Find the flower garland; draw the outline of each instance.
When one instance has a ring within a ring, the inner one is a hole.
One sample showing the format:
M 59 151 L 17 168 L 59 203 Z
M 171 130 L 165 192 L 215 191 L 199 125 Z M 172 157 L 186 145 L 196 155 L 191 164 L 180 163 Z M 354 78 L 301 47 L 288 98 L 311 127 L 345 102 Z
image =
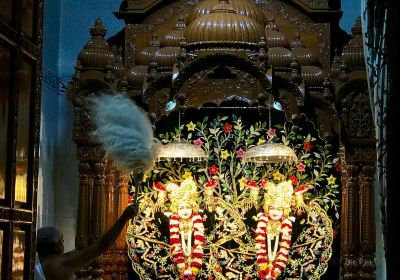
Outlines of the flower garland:
M 169 227 L 170 231 L 170 238 L 171 252 L 174 262 L 176 265 L 181 279 L 189 280 L 195 278 L 202 266 L 203 258 L 204 240 L 205 242 L 204 231 L 204 227 L 202 219 L 200 215 L 194 212 L 191 219 L 192 225 L 186 228 L 187 234 L 187 243 L 185 242 L 184 237 L 185 232 L 180 229 L 180 221 L 178 215 L 172 215 L 170 218 L 170 223 Z M 192 231 L 194 240 L 193 249 L 191 245 L 192 239 Z
M 278 242 L 275 242 L 274 250 L 271 250 L 271 241 L 268 236 L 267 229 L 269 218 L 267 214 L 261 213 L 258 220 L 256 231 L 256 250 L 258 269 L 258 274 L 261 279 L 275 280 L 282 274 L 287 264 L 292 235 L 292 224 L 296 218 L 292 216 L 287 218 L 282 221 L 280 232 L 279 251 L 278 248 Z

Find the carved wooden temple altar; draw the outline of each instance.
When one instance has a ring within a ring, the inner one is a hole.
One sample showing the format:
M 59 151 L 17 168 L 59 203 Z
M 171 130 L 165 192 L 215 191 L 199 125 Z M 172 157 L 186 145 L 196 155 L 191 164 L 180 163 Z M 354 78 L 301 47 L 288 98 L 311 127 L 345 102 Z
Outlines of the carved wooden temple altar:
M 343 279 L 373 279 L 375 270 L 374 174 L 376 162 L 374 126 L 370 106 L 361 33 L 361 21 L 356 21 L 352 29 L 352 38 L 339 29 L 340 1 L 282 0 L 231 0 L 227 1 L 209 0 L 144 1 L 124 0 L 115 15 L 125 22 L 125 29 L 105 40 L 106 28 L 98 18 L 90 29 L 91 39 L 83 48 L 77 59 L 74 76 L 68 87 L 68 96 L 74 107 L 73 137 L 78 149 L 80 185 L 78 222 L 75 247 L 80 250 L 100 237 L 116 220 L 128 203 L 128 185 L 130 178 L 115 168 L 107 158 L 101 144 L 93 141 L 90 136 L 93 129 L 92 117 L 87 107 L 88 97 L 101 92 L 113 91 L 124 93 L 147 111 L 156 131 L 160 120 L 167 117 L 165 107 L 168 101 L 175 100 L 183 108 L 201 110 L 207 106 L 226 107 L 230 104 L 239 104 L 261 113 L 267 111 L 268 95 L 281 104 L 286 121 L 301 127 L 305 122 L 313 123 L 326 148 L 340 158 L 340 193 L 341 197 L 340 228 L 337 240 L 336 272 L 340 264 Z M 129 259 L 127 255 L 126 235 L 122 235 L 114 246 L 90 266 L 77 273 L 78 280 L 89 276 L 100 279 L 128 279 Z

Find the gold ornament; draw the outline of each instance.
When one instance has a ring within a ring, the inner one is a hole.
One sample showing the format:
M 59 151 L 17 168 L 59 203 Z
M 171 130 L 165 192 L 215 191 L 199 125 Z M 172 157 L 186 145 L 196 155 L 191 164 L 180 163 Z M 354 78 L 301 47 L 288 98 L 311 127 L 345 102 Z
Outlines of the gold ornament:
M 286 217 L 289 213 L 293 197 L 293 189 L 291 181 L 284 181 L 278 184 L 274 184 L 273 182 L 268 182 L 265 184 L 264 203 L 264 212 L 268 212 L 270 206 L 273 206 L 277 208 L 283 208 Z
M 167 184 L 167 189 L 170 193 L 171 207 L 171 212 L 175 214 L 178 212 L 178 208 L 179 204 L 185 202 L 189 204 L 194 212 L 198 212 L 199 206 L 197 202 L 198 198 L 198 194 L 197 185 L 193 179 L 189 178 L 181 182 L 180 187 L 176 184 L 172 183 Z
M 266 232 L 271 235 L 274 236 L 279 236 L 281 232 L 282 222 L 280 221 L 268 220 L 267 225 L 267 227 Z
M 193 221 L 190 219 L 186 220 L 180 220 L 179 225 L 179 230 L 182 232 L 188 233 L 186 232 L 191 231 L 193 230 Z

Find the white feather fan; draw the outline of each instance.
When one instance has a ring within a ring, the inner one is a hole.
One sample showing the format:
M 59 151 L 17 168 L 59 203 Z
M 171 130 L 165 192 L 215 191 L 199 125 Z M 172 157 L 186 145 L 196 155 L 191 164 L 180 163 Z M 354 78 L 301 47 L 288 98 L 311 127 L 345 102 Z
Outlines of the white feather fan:
M 153 135 L 152 125 L 145 111 L 134 103 L 131 99 L 120 94 L 104 94 L 92 97 L 90 104 L 90 108 L 93 114 L 95 126 L 94 136 L 98 141 L 102 143 L 107 155 L 125 168 L 137 174 L 148 171 L 153 165 L 156 158 L 160 143 Z

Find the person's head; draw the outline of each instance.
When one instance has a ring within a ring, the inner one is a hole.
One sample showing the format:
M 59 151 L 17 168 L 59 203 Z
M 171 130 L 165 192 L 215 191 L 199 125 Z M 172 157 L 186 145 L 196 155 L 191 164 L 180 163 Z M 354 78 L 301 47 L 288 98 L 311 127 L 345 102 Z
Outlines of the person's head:
M 40 260 L 46 259 L 47 257 L 56 255 L 60 255 L 64 253 L 63 236 L 59 229 L 55 227 L 43 227 L 37 230 L 37 241 L 36 250 L 38 254 Z
M 170 208 L 172 213 L 179 216 L 182 219 L 187 219 L 191 217 L 193 212 L 199 211 L 198 198 L 197 184 L 194 180 L 190 178 L 191 179 L 186 179 L 181 182 L 180 186 L 174 183 L 170 183 L 167 185 L 167 189 L 170 193 L 169 197 L 171 201 L 171 206 Z
M 178 205 L 178 210 L 177 210 L 179 218 L 185 220 L 189 219 L 192 215 L 192 205 L 187 202 L 183 202 Z
M 264 203 L 264 211 L 269 215 L 272 220 L 280 220 L 288 216 L 291 209 L 291 205 L 293 197 L 293 188 L 290 181 L 284 181 L 276 185 L 272 182 L 268 182 L 265 184 Z
M 276 221 L 281 220 L 284 215 L 284 211 L 282 207 L 279 205 L 270 205 L 268 209 L 268 213 L 270 217 L 270 219 Z

